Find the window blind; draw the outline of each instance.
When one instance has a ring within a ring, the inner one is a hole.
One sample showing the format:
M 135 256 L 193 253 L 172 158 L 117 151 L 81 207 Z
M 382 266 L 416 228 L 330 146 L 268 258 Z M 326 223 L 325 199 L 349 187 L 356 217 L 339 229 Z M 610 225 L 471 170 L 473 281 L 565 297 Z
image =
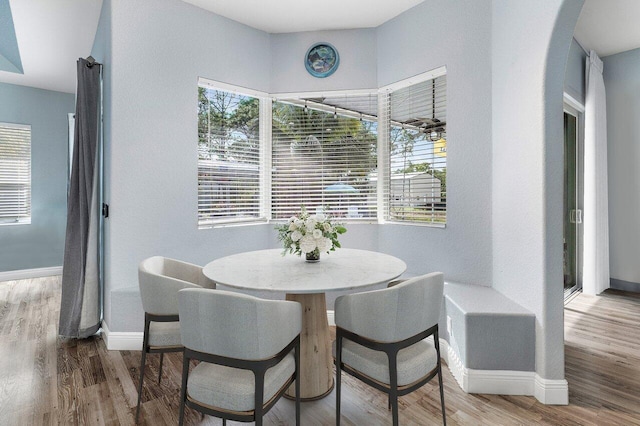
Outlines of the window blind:
M 220 90 L 201 84 L 198 88 L 199 97 L 198 104 L 198 227 L 205 227 L 221 223 L 249 221 L 264 219 L 261 214 L 260 143 L 260 100 L 256 97 L 241 94 L 226 90 Z
M 382 103 L 383 115 L 388 117 L 388 171 L 384 186 L 385 220 L 414 222 L 432 224 L 446 224 L 446 148 L 447 144 L 446 125 L 446 74 L 438 77 L 385 93 L 385 98 Z
M 24 125 L 0 123 L 0 224 L 15 223 L 30 223 L 31 215 L 31 129 L 30 125 Z
M 271 200 L 272 220 L 286 219 L 299 212 L 302 207 L 313 213 L 321 211 L 345 220 L 375 220 L 377 216 L 376 182 L 374 178 L 377 168 L 376 150 L 377 138 L 377 94 L 328 96 L 302 99 L 290 99 L 274 101 L 272 109 L 272 153 Z

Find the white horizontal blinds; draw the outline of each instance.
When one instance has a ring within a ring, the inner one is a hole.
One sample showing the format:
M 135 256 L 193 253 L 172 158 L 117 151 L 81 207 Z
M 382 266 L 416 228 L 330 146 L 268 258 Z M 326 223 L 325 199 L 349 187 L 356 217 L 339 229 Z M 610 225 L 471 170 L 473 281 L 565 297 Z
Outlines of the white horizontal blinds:
M 29 223 L 31 214 L 31 126 L 0 123 L 0 224 L 13 223 Z
M 375 220 L 377 216 L 376 182 L 372 177 L 376 174 L 377 112 L 377 94 L 363 95 L 346 95 L 275 101 L 273 105 L 272 134 L 272 161 L 271 190 L 272 218 L 276 220 L 288 218 L 299 211 L 302 206 L 313 213 L 322 210 L 332 216 L 347 220 Z
M 260 102 L 258 98 L 223 90 L 199 86 L 198 115 L 198 222 L 200 227 L 225 222 L 253 221 L 260 218 Z
M 389 179 L 385 182 L 386 214 L 387 220 L 437 224 L 446 222 L 446 75 L 438 77 L 389 92 L 386 105 L 389 118 Z

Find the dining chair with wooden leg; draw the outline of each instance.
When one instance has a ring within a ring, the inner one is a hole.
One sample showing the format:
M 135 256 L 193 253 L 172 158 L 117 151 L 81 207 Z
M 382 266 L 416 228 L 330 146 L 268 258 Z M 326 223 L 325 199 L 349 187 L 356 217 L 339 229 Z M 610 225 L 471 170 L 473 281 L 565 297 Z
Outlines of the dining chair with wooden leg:
M 159 256 L 155 256 L 144 260 L 139 264 L 139 285 L 142 303 L 145 314 L 145 319 L 136 415 L 136 424 L 139 420 L 140 406 L 147 353 L 160 353 L 160 362 L 158 376 L 158 384 L 161 382 L 164 353 L 175 352 L 182 352 L 184 349 L 181 343 L 178 304 L 178 291 L 184 288 L 215 288 L 215 284 L 203 275 L 201 266 Z
M 336 366 L 336 425 L 340 425 L 341 371 L 346 372 L 373 387 L 387 393 L 392 412 L 393 426 L 398 426 L 398 397 L 416 390 L 438 375 L 443 424 L 446 425 L 446 419 L 439 344 L 438 323 L 442 303 L 444 282 L 442 273 L 432 273 L 410 279 L 386 289 L 346 295 L 335 299 L 336 340 L 334 349 Z

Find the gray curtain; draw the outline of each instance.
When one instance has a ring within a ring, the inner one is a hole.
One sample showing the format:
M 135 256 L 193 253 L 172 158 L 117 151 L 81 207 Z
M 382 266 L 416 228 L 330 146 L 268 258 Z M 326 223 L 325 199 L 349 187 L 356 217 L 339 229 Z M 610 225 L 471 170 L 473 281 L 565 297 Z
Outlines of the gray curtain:
M 87 60 L 80 58 L 77 63 L 77 91 L 73 154 L 67 208 L 67 221 L 62 282 L 62 293 L 59 326 L 59 334 L 68 337 L 82 338 L 90 336 L 97 332 L 100 327 L 101 318 L 101 290 L 99 274 L 98 243 L 100 213 L 98 208 L 99 194 L 99 131 L 100 119 L 100 64 L 91 65 Z

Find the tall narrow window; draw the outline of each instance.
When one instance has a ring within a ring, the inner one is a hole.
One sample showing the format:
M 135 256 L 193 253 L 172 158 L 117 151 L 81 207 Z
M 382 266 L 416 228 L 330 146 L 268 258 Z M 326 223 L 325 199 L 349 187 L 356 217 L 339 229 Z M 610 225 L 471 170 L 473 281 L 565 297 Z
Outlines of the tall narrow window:
M 376 182 L 374 178 L 377 168 L 376 150 L 377 138 L 377 94 L 316 97 L 312 98 L 279 100 L 273 103 L 272 128 L 272 164 L 271 187 L 272 218 L 276 220 L 287 218 L 300 211 L 302 205 L 312 212 L 324 211 L 332 216 L 348 220 L 375 220 L 377 216 L 376 209 Z
M 31 223 L 31 127 L 27 125 L 0 123 L 0 225 L 4 224 Z
M 423 223 L 428 224 L 446 224 L 446 157 L 447 136 L 446 107 L 446 74 L 441 76 L 387 92 L 384 115 L 388 117 L 388 139 L 389 167 L 384 187 L 385 207 L 385 219 L 391 221 Z
M 264 219 L 261 210 L 260 145 L 260 98 L 229 90 L 221 90 L 200 81 L 198 92 L 198 223 L 200 228 L 222 223 L 252 221 Z

